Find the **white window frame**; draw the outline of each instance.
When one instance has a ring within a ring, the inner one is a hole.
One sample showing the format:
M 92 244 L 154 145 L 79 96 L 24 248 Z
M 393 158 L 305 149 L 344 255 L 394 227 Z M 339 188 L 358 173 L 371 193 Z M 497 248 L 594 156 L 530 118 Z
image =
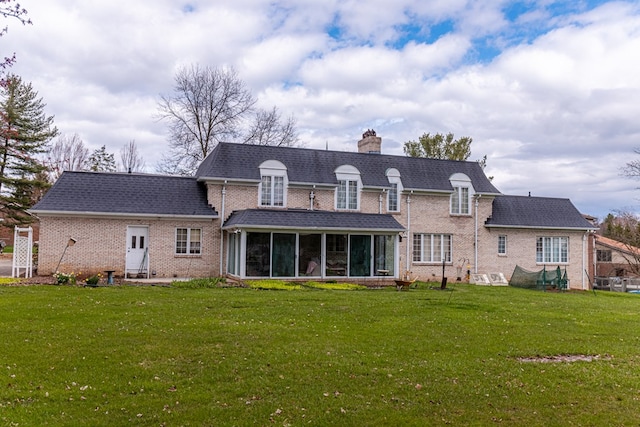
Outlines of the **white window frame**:
M 542 236 L 536 238 L 536 263 L 541 264 L 567 264 L 569 261 L 569 237 L 565 236 Z
M 284 207 L 285 203 L 284 202 L 284 177 L 277 175 L 264 175 L 261 177 L 260 194 L 260 206 L 265 207 Z
M 286 166 L 277 160 L 267 160 L 260 165 L 260 169 L 261 179 L 258 187 L 258 206 L 263 207 L 285 208 L 287 205 L 287 195 L 288 179 Z
M 471 200 L 474 193 L 474 190 L 471 184 L 471 180 L 467 175 L 460 173 L 456 173 L 449 178 L 451 184 L 453 188 L 453 191 L 450 198 L 450 215 L 471 216 Z
M 507 254 L 507 235 L 499 235 L 498 238 L 498 255 L 502 256 L 506 256 Z
M 355 211 L 360 210 L 360 197 L 362 185 L 358 169 L 350 165 L 342 165 L 335 170 L 336 178 L 338 182 L 335 192 L 335 210 L 344 210 Z
M 415 263 L 424 263 L 441 264 L 445 259 L 445 263 L 451 263 L 453 250 L 453 237 L 451 234 L 429 233 L 414 233 L 412 242 L 413 246 L 412 251 L 412 261 Z
M 180 227 L 176 227 L 175 231 L 174 254 L 183 256 L 188 255 L 197 256 L 202 255 L 202 228 Z M 179 230 L 186 230 L 186 240 L 179 240 Z M 196 230 L 199 237 L 198 241 L 193 240 L 192 236 L 196 234 L 195 232 Z M 184 242 L 184 249 L 182 246 L 178 247 L 179 241 L 180 243 Z M 182 249 L 185 252 L 181 252 Z M 197 245 L 194 244 L 197 242 Z
M 403 189 L 399 171 L 395 168 L 391 168 L 386 171 L 386 175 L 390 184 L 390 188 L 387 193 L 387 212 L 400 212 L 400 195 Z M 395 196 L 395 201 L 396 205 L 394 209 L 392 205 L 391 206 L 393 196 Z

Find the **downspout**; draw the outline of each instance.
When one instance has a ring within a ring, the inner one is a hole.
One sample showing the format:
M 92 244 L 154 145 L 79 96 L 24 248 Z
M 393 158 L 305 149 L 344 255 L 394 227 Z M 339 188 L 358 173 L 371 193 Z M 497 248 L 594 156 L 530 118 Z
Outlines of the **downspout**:
M 475 215 L 474 238 L 474 273 L 477 274 L 478 272 L 478 218 L 478 214 L 479 200 L 481 196 L 480 194 L 476 194 L 475 201 Z
M 411 208 L 410 210 L 411 204 L 411 194 L 413 194 L 413 189 L 407 196 L 407 229 L 406 244 L 405 242 L 406 248 L 406 253 L 405 258 L 406 267 L 405 271 L 407 272 L 410 271 L 410 260 L 409 256 L 410 254 L 409 250 L 411 238 Z M 404 276 L 399 276 L 402 277 Z
M 597 274 L 597 259 L 596 238 L 596 234 L 594 231 L 591 238 L 592 240 L 592 248 L 591 246 L 592 251 L 591 255 L 592 263 L 592 272 L 593 282 L 591 282 L 591 286 L 595 285 L 595 278 Z
M 581 284 L 582 290 L 586 290 L 585 283 L 585 277 L 587 265 L 587 260 L 588 242 L 587 238 L 589 233 L 587 230 L 583 235 L 582 242 L 582 261 Z
M 225 216 L 225 207 L 226 189 L 226 185 L 227 181 L 225 179 L 221 192 L 221 211 L 220 218 L 221 216 L 220 227 L 220 238 L 219 271 L 219 275 L 222 276 L 223 269 L 224 237 L 223 230 L 222 228 L 224 224 Z
M 383 199 L 384 189 L 379 195 L 379 214 L 382 214 L 383 212 Z

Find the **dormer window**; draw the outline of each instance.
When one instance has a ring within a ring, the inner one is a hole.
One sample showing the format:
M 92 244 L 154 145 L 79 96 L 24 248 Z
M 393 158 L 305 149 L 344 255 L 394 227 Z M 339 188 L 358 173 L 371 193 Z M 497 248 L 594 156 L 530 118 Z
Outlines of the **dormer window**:
M 280 176 L 275 176 L 268 175 L 262 176 L 261 189 L 261 198 L 260 202 L 261 206 L 284 206 L 284 177 Z
M 259 205 L 266 207 L 282 207 L 286 206 L 286 190 L 288 183 L 286 167 L 280 162 L 275 160 L 264 161 L 260 166 L 261 180 L 259 187 Z
M 359 195 L 361 186 L 360 173 L 355 167 L 348 165 L 344 165 L 337 168 L 335 172 L 338 183 L 336 191 L 336 209 L 341 210 L 359 210 Z
M 450 200 L 450 213 L 453 215 L 470 215 L 471 211 L 471 197 L 474 191 L 469 177 L 464 174 L 458 173 L 451 176 L 450 180 L 453 190 Z
M 400 178 L 400 174 L 398 170 L 394 168 L 391 168 L 386 171 L 386 175 L 388 179 L 390 187 L 387 194 L 387 212 L 400 212 L 399 197 L 400 193 L 402 190 L 402 184 Z

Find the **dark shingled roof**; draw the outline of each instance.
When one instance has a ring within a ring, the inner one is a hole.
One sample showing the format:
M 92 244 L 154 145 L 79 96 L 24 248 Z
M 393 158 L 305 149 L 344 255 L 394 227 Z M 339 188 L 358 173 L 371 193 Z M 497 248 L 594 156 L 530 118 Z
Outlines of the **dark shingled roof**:
M 403 188 L 430 191 L 453 191 L 449 178 L 456 173 L 463 173 L 469 177 L 476 192 L 487 194 L 501 194 L 487 178 L 477 161 L 462 161 L 440 160 L 376 154 L 265 146 L 228 143 L 220 143 L 202 163 L 196 173 L 198 179 L 260 180 L 260 164 L 268 160 L 277 160 L 286 165 L 289 183 L 300 183 L 338 185 L 334 170 L 341 165 L 352 165 L 360 171 L 362 182 L 365 187 L 390 187 L 386 172 L 388 168 L 395 168 L 400 172 Z
M 196 216 L 214 218 L 219 215 L 207 202 L 206 186 L 192 177 L 184 177 L 141 174 L 90 172 L 72 172 L 66 171 L 62 175 L 45 195 L 30 211 L 39 214 L 52 212 L 61 213 L 124 214 L 162 216 Z
M 585 230 L 594 229 L 593 225 L 583 217 L 569 199 L 501 195 L 494 198 L 492 215 L 484 224 L 489 227 L 513 227 L 536 228 L 569 229 L 580 229 Z
M 224 228 L 238 227 L 308 229 L 329 230 L 333 229 L 348 230 L 404 231 L 404 227 L 390 214 L 370 214 L 351 212 L 342 212 L 310 210 L 247 209 L 233 212 L 225 223 Z

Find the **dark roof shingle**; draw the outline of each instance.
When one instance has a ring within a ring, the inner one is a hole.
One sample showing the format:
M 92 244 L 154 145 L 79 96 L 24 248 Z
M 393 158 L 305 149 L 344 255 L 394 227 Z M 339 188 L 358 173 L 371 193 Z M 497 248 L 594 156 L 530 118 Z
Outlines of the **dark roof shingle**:
M 341 212 L 312 210 L 301 210 L 293 209 L 287 210 L 265 209 L 247 209 L 233 212 L 225 223 L 223 228 L 244 227 L 267 228 L 312 229 L 323 230 L 367 230 L 390 231 L 399 232 L 405 229 L 391 214 L 371 214 L 352 212 Z
M 494 199 L 493 204 L 492 215 L 484 224 L 489 227 L 513 227 L 567 229 L 581 229 L 585 230 L 594 229 L 593 225 L 583 217 L 569 199 L 522 196 L 499 195 Z
M 192 177 L 184 177 L 140 174 L 66 171 L 62 175 L 40 201 L 30 210 L 36 214 L 50 212 L 120 214 L 175 216 L 197 216 L 214 218 L 218 216 L 214 208 L 208 205 L 207 199 L 206 186 Z
M 478 163 L 474 161 L 458 161 L 417 158 L 402 156 L 281 147 L 251 145 L 231 143 L 220 143 L 202 163 L 196 173 L 198 179 L 260 180 L 260 164 L 268 160 L 278 160 L 286 166 L 289 182 L 302 183 L 336 185 L 337 181 L 334 170 L 341 165 L 352 165 L 360 171 L 363 185 L 371 187 L 390 187 L 386 172 L 390 168 L 395 168 L 400 172 L 403 188 L 430 191 L 453 191 L 449 178 L 456 173 L 463 173 L 469 177 L 476 192 L 487 194 L 497 194 L 501 193 L 491 184 Z

